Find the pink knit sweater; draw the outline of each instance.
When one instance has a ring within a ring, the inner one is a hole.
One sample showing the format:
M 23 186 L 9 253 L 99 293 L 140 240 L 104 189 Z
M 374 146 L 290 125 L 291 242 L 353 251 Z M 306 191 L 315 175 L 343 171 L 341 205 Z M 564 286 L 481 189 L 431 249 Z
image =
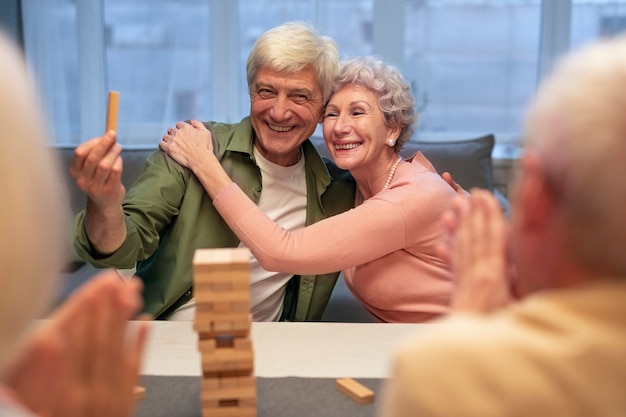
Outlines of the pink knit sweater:
M 303 274 L 317 274 L 343 270 L 347 285 L 354 295 L 377 320 L 387 322 L 420 322 L 428 320 L 447 311 L 452 289 L 451 272 L 436 254 L 436 247 L 444 237 L 444 231 L 440 223 L 441 214 L 449 207 L 456 193 L 438 174 L 422 154 L 418 153 L 409 162 L 399 166 L 389 187 L 364 202 L 358 194 L 355 208 L 301 229 L 289 232 L 272 222 L 234 183 L 215 196 L 214 205 L 235 233 L 267 270 Z

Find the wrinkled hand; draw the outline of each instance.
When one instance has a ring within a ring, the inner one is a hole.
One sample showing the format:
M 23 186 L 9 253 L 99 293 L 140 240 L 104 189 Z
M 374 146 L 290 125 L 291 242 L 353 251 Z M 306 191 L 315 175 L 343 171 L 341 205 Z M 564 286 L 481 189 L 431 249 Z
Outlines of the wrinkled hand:
M 23 343 L 18 357 L 10 364 L 5 382 L 17 395 L 21 402 L 39 415 L 49 417 L 107 417 L 111 416 L 122 417 L 131 416 L 135 407 L 134 388 L 137 384 L 141 356 L 147 333 L 147 322 L 141 322 L 129 329 L 128 322 L 141 308 L 141 282 L 136 277 L 126 282 L 111 270 L 95 277 L 78 290 L 46 320 L 39 324 Z
M 162 140 L 159 144 L 159 148 L 181 165 L 186 167 L 195 172 L 194 168 L 201 165 L 203 160 L 208 154 L 212 154 L 213 150 L 212 137 L 210 132 L 203 123 L 192 119 L 189 123 L 183 122 L 178 122 L 174 128 L 169 128 L 168 133 L 164 135 Z
M 492 194 L 485 190 L 473 190 L 470 198 L 457 197 L 452 209 L 445 214 L 442 221 L 449 234 L 449 247 L 446 254 L 451 265 L 455 283 L 455 291 L 452 298 L 452 309 L 485 313 L 492 311 L 512 301 L 511 284 L 509 279 L 508 250 L 509 227 L 503 216 L 498 202 Z
M 121 178 L 123 163 L 121 156 L 122 147 L 116 141 L 116 134 L 113 130 L 100 137 L 94 138 L 80 145 L 75 149 L 70 171 L 71 175 L 80 189 L 87 194 L 92 203 L 101 208 L 120 206 L 125 196 L 125 189 L 122 183 Z

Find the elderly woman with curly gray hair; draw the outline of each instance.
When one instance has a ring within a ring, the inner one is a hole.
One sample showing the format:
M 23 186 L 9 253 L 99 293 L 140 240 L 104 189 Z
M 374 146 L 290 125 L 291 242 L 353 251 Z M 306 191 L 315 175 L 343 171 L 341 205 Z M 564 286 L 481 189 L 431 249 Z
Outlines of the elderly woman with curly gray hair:
M 175 160 L 191 169 L 206 189 L 223 218 L 266 270 L 305 274 L 314 274 L 343 270 L 346 283 L 355 296 L 378 322 L 425 322 L 447 312 L 453 284 L 448 266 L 438 253 L 437 246 L 444 242 L 445 232 L 439 220 L 457 193 L 435 170 L 420 152 L 405 161 L 398 153 L 412 135 L 418 116 L 415 111 L 415 101 L 408 85 L 396 68 L 375 57 L 360 57 L 343 62 L 334 84 L 334 89 L 323 114 L 323 133 L 325 142 L 337 166 L 350 171 L 356 182 L 357 190 L 354 208 L 305 227 L 293 230 L 271 220 L 224 172 L 213 152 L 211 134 L 203 124 L 192 121 L 159 146 Z M 289 107 L 285 106 L 279 129 L 291 129 Z M 315 187 L 316 184 L 284 184 L 275 187 Z M 296 170 L 308 161 L 301 160 L 293 166 Z

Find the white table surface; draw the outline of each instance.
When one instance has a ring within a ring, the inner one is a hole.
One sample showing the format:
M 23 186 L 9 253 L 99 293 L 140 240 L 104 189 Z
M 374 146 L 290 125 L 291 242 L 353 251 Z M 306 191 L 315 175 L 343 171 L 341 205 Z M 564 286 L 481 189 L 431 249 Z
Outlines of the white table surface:
M 349 377 L 358 378 L 387 378 L 390 373 L 390 361 L 395 345 L 406 337 L 418 331 L 426 331 L 430 325 L 409 324 L 353 323 L 327 323 L 309 322 L 301 323 L 279 322 L 256 322 L 251 324 L 255 361 L 255 374 L 259 377 L 285 377 L 289 376 L 331 378 Z M 150 325 L 150 331 L 143 360 L 141 374 L 148 375 L 201 376 L 200 357 L 197 347 L 197 335 L 193 329 L 192 322 L 182 321 L 152 321 Z

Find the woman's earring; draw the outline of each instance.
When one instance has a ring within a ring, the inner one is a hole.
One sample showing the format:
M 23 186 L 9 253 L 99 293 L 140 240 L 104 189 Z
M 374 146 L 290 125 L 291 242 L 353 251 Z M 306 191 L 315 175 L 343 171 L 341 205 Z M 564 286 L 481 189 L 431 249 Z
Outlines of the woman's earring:
M 390 138 L 387 142 L 388 146 L 393 147 L 395 146 L 395 142 L 396 142 L 394 139 Z

